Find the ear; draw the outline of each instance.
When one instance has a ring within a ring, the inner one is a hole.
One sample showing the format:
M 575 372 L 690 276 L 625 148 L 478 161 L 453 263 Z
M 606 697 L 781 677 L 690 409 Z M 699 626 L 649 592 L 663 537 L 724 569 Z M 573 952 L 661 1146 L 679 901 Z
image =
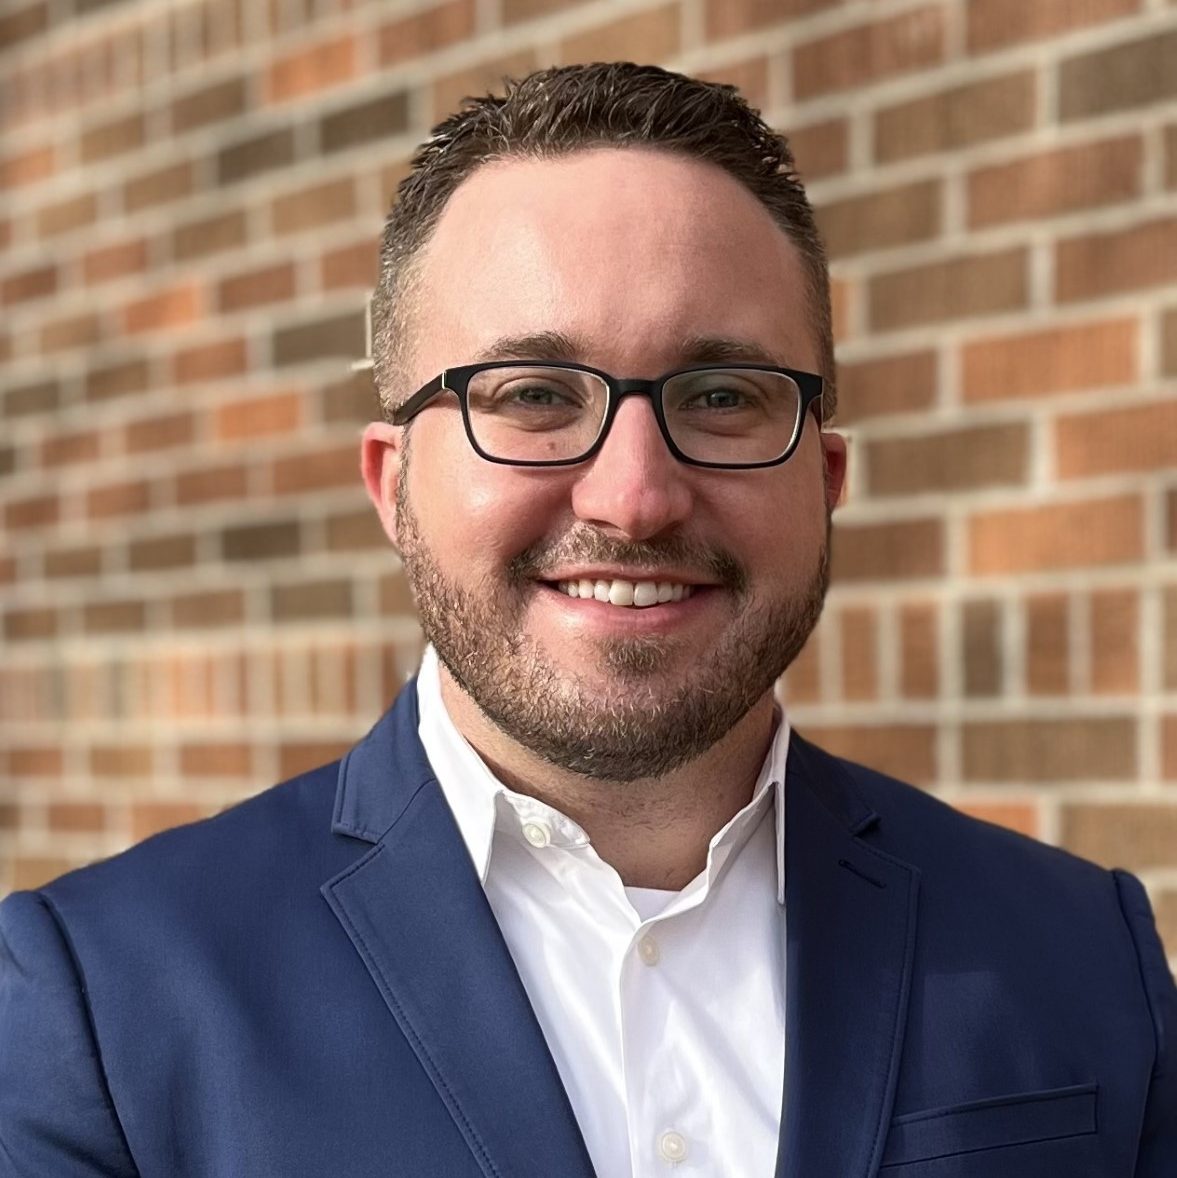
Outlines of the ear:
M 368 496 L 376 510 L 386 534 L 394 546 L 399 547 L 396 528 L 396 499 L 401 470 L 401 462 L 404 428 L 381 421 L 373 421 L 365 427 L 361 444 L 361 469 Z
M 844 501 L 848 458 L 847 440 L 844 435 L 830 431 L 823 431 L 820 435 L 822 445 L 825 486 L 825 498 L 828 511 L 832 512 L 834 508 Z

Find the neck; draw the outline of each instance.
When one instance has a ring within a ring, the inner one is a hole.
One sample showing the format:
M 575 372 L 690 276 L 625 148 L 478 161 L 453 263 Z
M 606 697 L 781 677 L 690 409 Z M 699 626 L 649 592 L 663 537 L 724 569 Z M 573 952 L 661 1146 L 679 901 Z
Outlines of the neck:
M 699 757 L 664 776 L 620 782 L 590 778 L 561 769 L 524 748 L 496 727 L 441 667 L 441 697 L 454 724 L 499 780 L 511 789 L 537 799 L 561 811 L 584 829 L 598 855 L 616 870 L 624 885 L 678 891 L 704 870 L 711 839 L 750 799 L 776 729 L 772 693 L 768 693 L 718 742 Z

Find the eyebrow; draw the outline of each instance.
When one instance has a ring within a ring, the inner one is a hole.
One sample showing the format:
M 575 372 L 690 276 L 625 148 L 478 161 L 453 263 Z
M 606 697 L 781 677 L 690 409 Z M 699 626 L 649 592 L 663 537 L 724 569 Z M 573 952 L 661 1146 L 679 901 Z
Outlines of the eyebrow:
M 583 363 L 589 348 L 574 338 L 558 330 L 499 337 L 475 355 L 475 363 L 505 360 L 530 360 Z M 679 364 L 697 364 L 743 362 L 782 366 L 781 359 L 756 343 L 731 337 L 695 335 L 684 338 L 678 348 Z

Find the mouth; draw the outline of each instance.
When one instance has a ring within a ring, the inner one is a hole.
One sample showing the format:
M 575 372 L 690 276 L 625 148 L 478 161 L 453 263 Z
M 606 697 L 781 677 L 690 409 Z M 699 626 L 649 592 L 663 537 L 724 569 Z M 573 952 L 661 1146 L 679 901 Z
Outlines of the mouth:
M 597 602 L 625 609 L 644 609 L 683 601 L 690 598 L 697 590 L 706 587 L 672 581 L 632 580 L 616 578 L 582 578 L 544 582 L 548 587 L 574 599 L 591 599 Z

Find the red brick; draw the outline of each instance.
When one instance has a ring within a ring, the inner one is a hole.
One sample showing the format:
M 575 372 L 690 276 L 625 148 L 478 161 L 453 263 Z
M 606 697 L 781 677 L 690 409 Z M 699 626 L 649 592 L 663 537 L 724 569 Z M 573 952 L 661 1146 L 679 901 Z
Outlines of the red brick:
M 247 493 L 247 468 L 240 464 L 224 464 L 183 472 L 176 477 L 176 500 L 180 506 L 189 506 L 224 499 L 244 498 Z
M 214 434 L 219 441 L 237 441 L 292 432 L 302 424 L 302 396 L 296 392 L 284 392 L 242 400 L 234 400 L 218 408 L 214 415 Z
M 20 746 L 9 749 L 8 760 L 9 772 L 18 777 L 59 777 L 63 774 L 64 758 L 61 747 L 41 746 Z
M 1157 107 L 1177 96 L 1177 75 L 1171 67 L 1177 55 L 1177 27 L 1152 29 L 1136 40 L 1102 45 L 1090 51 L 1064 60 L 1059 67 L 1057 105 L 1060 119 L 1065 122 L 1134 108 Z
M 1020 422 L 943 430 L 915 436 L 881 438 L 865 441 L 864 448 L 869 493 L 873 496 L 905 495 L 962 490 L 1023 483 L 1028 477 L 1030 440 L 1028 427 Z
M 1034 126 L 1036 111 L 1035 71 L 1025 71 L 964 84 L 885 108 L 877 113 L 874 120 L 874 152 L 876 160 L 888 162 L 934 152 L 954 150 L 1025 131 Z
M 1164 630 L 1161 642 L 1162 682 L 1167 690 L 1177 690 L 1177 584 L 1167 589 L 1164 596 Z
M 109 634 L 142 631 L 145 625 L 145 609 L 143 601 L 129 600 L 100 602 L 87 602 L 83 607 L 83 628 L 87 634 Z
M 1091 803 L 1064 806 L 1061 816 L 1062 845 L 1077 854 L 1108 867 L 1121 867 L 1138 873 L 1154 868 L 1171 868 L 1174 863 L 1174 849 L 1177 845 L 1177 807 L 1171 803 L 1158 802 L 1151 804 L 1104 805 Z
M 734 86 L 749 104 L 757 110 L 764 110 L 769 104 L 769 61 L 764 55 L 691 72 L 701 80 Z M 808 178 L 813 178 L 814 173 L 806 172 Z M 793 132 L 788 137 L 793 143 Z
M 1177 713 L 1167 715 L 1162 718 L 1162 777 L 1167 781 L 1177 781 Z
M 841 634 L 842 698 L 847 701 L 865 701 L 878 698 L 878 630 L 876 613 L 871 607 L 844 607 L 839 613 L 838 618 Z
M 941 232 L 942 187 L 940 181 L 919 181 L 888 190 L 875 190 L 863 195 L 850 197 L 819 207 L 816 211 L 817 221 L 830 257 L 836 259 L 864 252 L 895 247 L 936 238 Z
M 14 858 L 9 878 L 13 890 L 31 890 L 38 889 L 70 870 L 83 865 L 79 861 L 62 857 L 49 857 L 20 855 Z
M 154 450 L 170 448 L 189 444 L 194 436 L 194 417 L 189 411 L 158 416 L 129 423 L 125 429 L 125 446 L 128 453 L 133 454 Z
M 972 600 L 963 603 L 961 611 L 961 660 L 963 664 L 964 694 L 969 697 L 994 697 L 1001 693 L 1004 674 L 1004 664 L 1002 634 L 1002 611 L 999 603 L 992 600 Z
M 172 128 L 175 133 L 183 133 L 216 122 L 240 116 L 246 111 L 247 97 L 245 79 L 234 77 L 187 94 L 172 102 L 171 114 Z
M 7 305 L 49 297 L 58 291 L 58 273 L 55 265 L 46 265 L 11 276 L 0 285 L 0 303 Z
M 849 88 L 860 89 L 873 82 L 898 74 L 937 64 L 943 60 L 945 48 L 945 17 L 943 8 L 928 6 L 871 24 L 859 26 L 795 46 L 792 60 L 795 98 L 802 99 Z
M 80 315 L 73 315 L 49 321 L 39 332 L 39 347 L 41 354 L 52 354 L 73 349 L 90 348 L 102 342 L 107 336 L 102 317 L 94 313 L 87 312 Z
M 1062 783 L 1132 779 L 1137 776 L 1136 751 L 1136 720 L 1126 716 L 1086 716 L 1061 719 L 1028 718 L 965 722 L 962 727 L 962 756 L 964 780 L 1024 784 Z
M 53 147 L 34 148 L 21 154 L 0 159 L 0 189 L 19 187 L 36 182 L 52 175 L 56 169 L 55 151 Z
M 56 611 L 49 608 L 10 609 L 4 616 L 4 635 L 7 640 L 14 641 L 49 638 L 57 636 L 59 619 Z
M 350 35 L 328 42 L 315 44 L 280 58 L 271 65 L 266 75 L 265 94 L 268 102 L 281 102 L 307 96 L 340 84 L 354 77 L 357 72 L 356 38 Z
M 150 776 L 153 771 L 154 761 L 153 751 L 149 746 L 139 745 L 98 745 L 91 748 L 89 754 L 90 771 L 95 777 L 110 778 L 134 777 L 139 778 Z
M 1019 42 L 1040 39 L 1110 20 L 1139 10 L 1141 0 L 1034 0 L 1033 4 L 1022 0 L 969 0 L 967 18 L 967 42 L 970 52 L 983 52 Z
M 970 402 L 1026 397 L 1129 384 L 1138 377 L 1137 343 L 1140 325 L 1134 318 L 1083 323 L 1019 334 L 981 338 L 965 344 L 962 353 L 963 397 Z
M 375 512 L 368 507 L 363 510 L 328 516 L 326 520 L 327 544 L 328 551 L 347 551 L 380 550 L 386 548 L 389 542 Z
M 142 112 L 137 111 L 92 127 L 81 134 L 79 145 L 79 156 L 83 164 L 88 164 L 114 156 L 139 149 L 145 143 L 145 124 Z
M 176 228 L 172 235 L 171 246 L 175 261 L 186 261 L 242 247 L 247 241 L 247 227 L 245 213 L 240 209 L 223 213 L 182 224 Z
M 704 16 L 705 38 L 710 41 L 736 36 L 769 26 L 780 25 L 799 16 L 838 5 L 842 0 L 707 0 Z
M 0 18 L 0 51 L 9 49 L 23 41 L 36 37 L 46 31 L 49 24 L 48 3 L 42 2 L 24 6 Z
M 936 733 L 932 726 L 887 723 L 870 726 L 831 726 L 808 724 L 805 731 L 807 737 L 830 752 L 915 784 L 931 784 L 937 778 Z
M 1114 472 L 1135 472 L 1177 469 L 1177 401 L 1171 394 L 1158 402 L 1128 408 L 1118 405 L 1113 410 L 1059 417 L 1054 426 L 1058 473 L 1060 478 L 1082 478 Z
M 338 741 L 288 742 L 281 745 L 279 751 L 279 771 L 282 778 L 289 778 L 338 760 L 351 748 L 351 742 L 344 740 Z
M 820 637 L 816 631 L 809 639 L 801 651 L 789 666 L 783 679 L 783 688 L 788 705 L 816 702 L 821 699 L 821 674 Z
M 1057 301 L 1064 302 L 1093 298 L 1177 281 L 1177 216 L 1102 233 L 1095 233 L 1060 241 L 1055 248 L 1055 296 Z
M 1040 827 L 1037 806 L 1032 802 L 999 802 L 966 800 L 955 804 L 958 810 L 973 817 L 1035 838 L 1040 837 Z
M 53 832 L 103 832 L 107 825 L 107 807 L 99 802 L 51 802 L 47 809 L 48 827 Z
M 86 193 L 53 204 L 39 211 L 36 218 L 36 230 L 39 238 L 49 238 L 81 228 L 91 224 L 98 218 L 97 198 L 94 193 Z
M 171 600 L 171 622 L 175 628 L 203 628 L 238 625 L 244 621 L 246 612 L 244 594 L 239 590 L 211 590 L 202 592 L 180 595 Z
M 583 31 L 562 40 L 559 46 L 560 60 L 565 63 L 608 61 L 623 56 L 627 59 L 640 62 L 657 62 L 678 56 L 682 47 L 681 9 L 678 2 L 655 9 L 648 9 Z
M 205 777 L 246 777 L 253 773 L 252 747 L 243 743 L 222 742 L 216 743 L 183 745 L 180 750 L 180 771 L 184 776 Z
M 82 261 L 82 273 L 85 284 L 92 285 L 130 275 L 142 273 L 148 266 L 148 247 L 145 239 L 135 239 L 91 250 L 84 255 Z
M 939 654 L 938 609 L 935 603 L 907 603 L 901 609 L 899 618 L 900 640 L 900 688 L 904 697 L 918 699 L 935 698 L 939 693 Z
M 90 372 L 85 380 L 85 396 L 88 401 L 99 401 L 147 391 L 150 386 L 150 366 L 148 360 L 141 358 L 130 358 Z
M 940 519 L 918 519 L 897 522 L 862 524 L 840 524 L 835 528 L 832 544 L 832 574 L 834 581 L 899 580 L 941 576 L 944 570 L 944 527 Z
M 384 67 L 423 57 L 430 53 L 468 39 L 474 34 L 475 8 L 474 0 L 451 0 L 431 8 L 403 17 L 381 27 L 378 33 L 379 64 Z
M 379 260 L 378 247 L 373 240 L 367 239 L 354 244 L 334 249 L 323 256 L 321 263 L 321 281 L 324 291 L 355 287 L 367 289 L 374 288 L 378 280 Z
M 52 550 L 45 553 L 43 563 L 43 575 L 48 579 L 77 578 L 94 577 L 102 572 L 102 548 L 95 546 L 77 547 Z
M 1128 563 L 1143 559 L 1143 513 L 1140 499 L 1129 494 L 1120 497 L 977 513 L 968 522 L 969 571 L 977 575 L 1024 572 Z
M 245 373 L 248 367 L 247 341 L 240 336 L 183 349 L 176 353 L 173 363 L 173 377 L 177 384 L 185 384 L 220 380 Z
M 1027 218 L 1051 217 L 1074 211 L 1127 201 L 1140 196 L 1143 154 L 1141 137 L 1133 135 L 1049 151 L 1035 156 L 977 169 L 968 176 L 969 225 L 976 228 Z
M 220 310 L 230 312 L 294 298 L 296 288 L 295 267 L 290 261 L 236 274 L 221 281 L 217 287 L 217 304 Z
M 146 512 L 150 503 L 150 483 L 141 480 L 109 484 L 92 489 L 87 496 L 87 514 L 91 519 Z
M 539 67 L 538 57 L 533 49 L 519 49 L 512 53 L 486 61 L 442 77 L 434 83 L 431 108 L 431 116 L 439 119 L 458 109 L 463 99 L 468 96 L 480 96 L 489 93 L 502 93 L 504 77 L 520 77 Z M 537 4 L 536 0 L 506 0 L 507 9 L 504 13 L 504 21 L 510 22 L 509 12 Z M 537 0 L 548 4 L 551 0 Z
M 201 316 L 201 288 L 196 282 L 189 282 L 166 289 L 127 305 L 123 312 L 125 330 L 129 333 L 140 333 L 182 327 L 195 321 Z
M 99 454 L 101 447 L 100 434 L 95 429 L 54 435 L 45 439 L 41 446 L 41 465 L 51 468 L 95 460 Z
M 1034 695 L 1064 695 L 1069 692 L 1071 671 L 1070 642 L 1069 599 L 1064 593 L 1038 594 L 1028 599 L 1026 605 L 1026 678 L 1028 691 Z
M 274 465 L 274 489 L 277 494 L 287 494 L 355 485 L 358 479 L 359 461 L 358 448 L 354 442 L 328 449 L 277 460 Z
M 914 412 L 928 408 L 934 403 L 936 391 L 936 355 L 931 351 L 886 356 L 838 365 L 838 423 L 850 424 L 878 416 Z
M 1092 592 L 1091 597 L 1091 690 L 1098 694 L 1132 694 L 1140 691 L 1139 648 L 1139 596 L 1135 589 L 1111 589 Z
M 208 817 L 214 812 L 212 806 L 183 802 L 143 802 L 132 805 L 131 816 L 132 840 L 140 841 L 162 831 Z
M 271 214 L 274 232 L 281 235 L 315 229 L 334 222 L 353 219 L 358 211 L 355 181 L 349 177 L 318 184 L 286 195 L 273 202 Z
M 848 120 L 844 118 L 835 118 L 788 131 L 788 138 L 798 172 L 807 182 L 845 172 L 848 165 Z
M 57 523 L 60 517 L 60 497 L 55 493 L 31 496 L 11 501 L 5 506 L 5 524 L 8 529 L 15 530 L 47 527 Z
M 194 173 L 190 162 L 183 161 L 137 176 L 123 186 L 123 208 L 128 213 L 134 213 L 154 205 L 170 202 L 190 195 L 194 188 Z

